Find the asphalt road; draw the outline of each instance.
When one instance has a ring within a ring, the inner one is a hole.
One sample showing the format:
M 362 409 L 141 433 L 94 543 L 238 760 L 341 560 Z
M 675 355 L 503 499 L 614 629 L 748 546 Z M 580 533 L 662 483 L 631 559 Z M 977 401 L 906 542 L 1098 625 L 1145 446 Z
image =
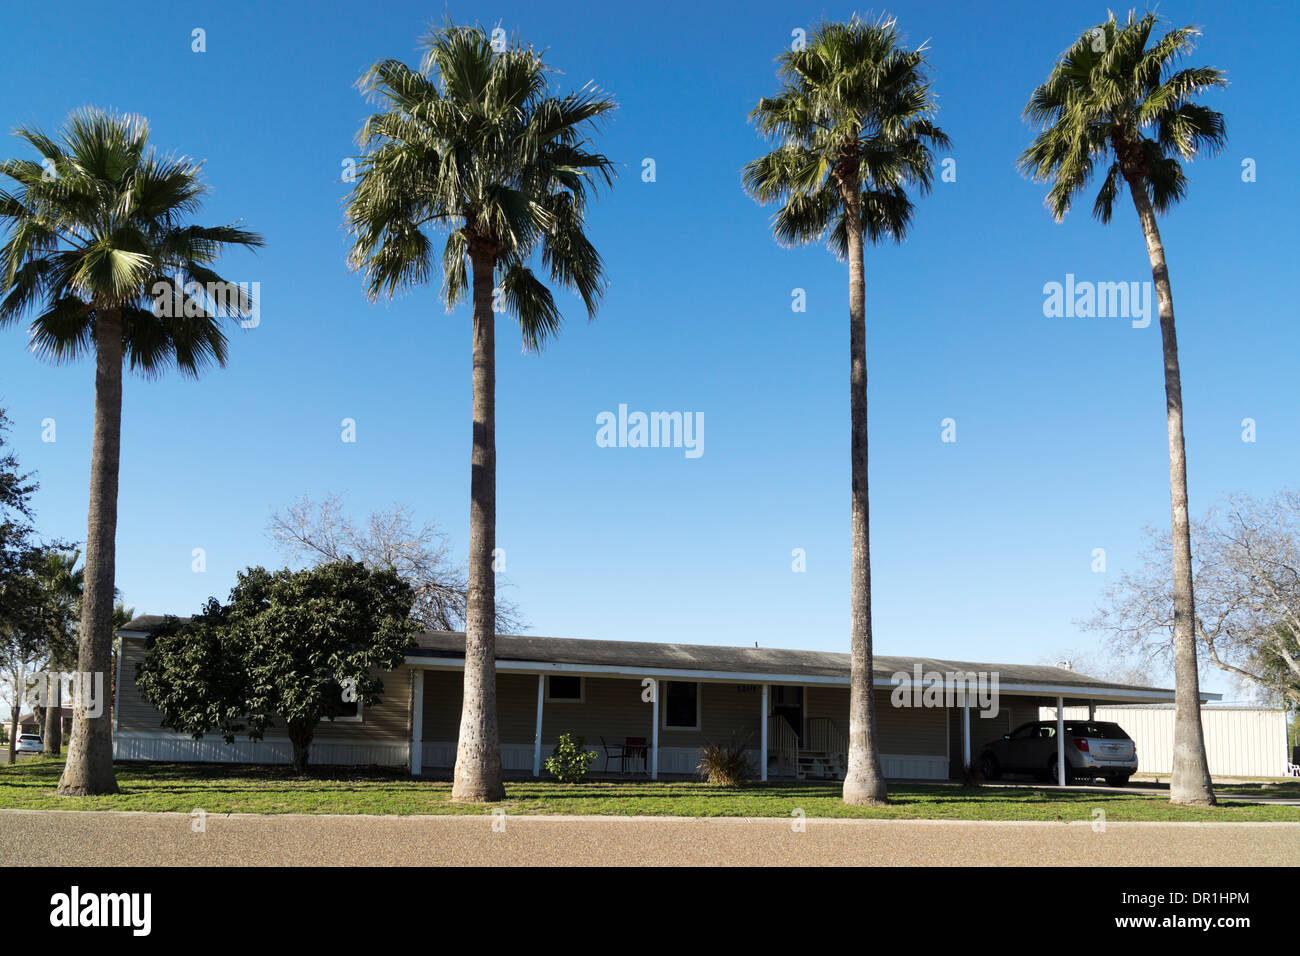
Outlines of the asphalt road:
M 161 813 L 0 810 L 0 864 L 9 865 L 571 865 L 1100 865 L 1300 865 L 1300 823 L 1248 824 L 1110 823 L 1100 832 L 1090 823 L 983 823 L 936 821 L 808 820 L 802 822 L 786 819 L 436 816 L 402 817 L 330 815 L 209 815 L 201 822 L 187 814 Z

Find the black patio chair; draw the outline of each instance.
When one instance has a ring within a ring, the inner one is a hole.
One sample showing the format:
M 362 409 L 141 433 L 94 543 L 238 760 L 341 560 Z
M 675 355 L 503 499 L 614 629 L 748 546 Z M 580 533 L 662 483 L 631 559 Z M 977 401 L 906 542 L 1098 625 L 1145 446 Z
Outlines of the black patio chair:
M 610 760 L 613 759 L 619 761 L 619 773 L 624 772 L 624 762 L 627 756 L 627 748 L 621 745 L 611 745 L 607 743 L 604 737 L 600 736 L 601 745 L 604 751 L 605 764 L 604 765 L 604 772 L 608 773 Z

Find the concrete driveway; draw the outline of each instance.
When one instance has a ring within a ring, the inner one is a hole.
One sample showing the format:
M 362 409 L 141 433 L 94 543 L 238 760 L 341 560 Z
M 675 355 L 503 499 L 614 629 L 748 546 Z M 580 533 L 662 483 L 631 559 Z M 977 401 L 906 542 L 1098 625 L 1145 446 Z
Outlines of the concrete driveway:
M 0 810 L 0 860 L 7 865 L 369 865 L 909 865 L 1134 865 L 1145 866 L 1300 865 L 1300 823 L 1112 823 L 1099 830 L 1089 823 L 1041 823 L 720 818 L 588 817 L 265 815 L 197 816 L 169 813 Z

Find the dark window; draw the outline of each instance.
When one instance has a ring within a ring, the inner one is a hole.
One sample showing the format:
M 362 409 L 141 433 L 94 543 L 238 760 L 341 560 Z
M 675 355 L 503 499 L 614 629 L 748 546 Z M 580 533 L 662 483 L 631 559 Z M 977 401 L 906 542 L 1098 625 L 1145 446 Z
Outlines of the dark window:
M 667 681 L 664 688 L 665 728 L 698 729 L 698 708 L 699 692 L 698 683 Z
M 343 685 L 336 681 L 331 683 L 331 693 L 337 697 L 337 709 L 330 719 L 343 718 L 355 718 L 360 714 L 359 701 L 355 699 L 348 700 L 344 697 L 351 696 L 355 697 L 355 692 L 353 695 L 345 695 Z
M 578 676 L 565 676 L 548 676 L 548 698 L 553 701 L 582 701 L 582 678 Z
M 1098 739 L 1129 740 L 1129 736 L 1118 724 L 1110 722 L 1073 722 L 1066 726 L 1067 733 L 1073 736 Z

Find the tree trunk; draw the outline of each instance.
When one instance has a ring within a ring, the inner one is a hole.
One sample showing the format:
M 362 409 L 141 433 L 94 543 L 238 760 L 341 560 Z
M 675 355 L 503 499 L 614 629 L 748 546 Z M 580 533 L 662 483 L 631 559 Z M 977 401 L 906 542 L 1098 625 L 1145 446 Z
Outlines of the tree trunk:
M 93 685 L 96 675 L 107 688 L 112 647 L 115 573 L 115 549 L 120 451 L 123 347 L 120 311 L 100 310 L 95 321 L 96 368 L 95 407 L 87 533 L 77 670 L 86 690 Z M 98 717 L 87 714 L 88 693 L 79 694 L 74 702 L 73 726 L 66 764 L 57 791 L 62 795 L 94 795 L 118 792 L 113 770 L 111 709 L 104 703 L 102 691 L 96 703 L 102 708 Z
M 62 727 L 61 673 L 51 668 L 47 675 L 47 705 L 45 709 L 45 716 L 43 738 L 45 755 L 59 755 L 61 751 Z
M 495 670 L 495 582 L 493 564 L 496 513 L 495 448 L 495 372 L 493 290 L 494 256 L 471 248 L 473 275 L 473 432 L 464 683 L 463 702 L 452 793 L 454 801 L 496 801 L 504 798 L 497 720 Z
M 309 764 L 310 750 L 314 734 L 314 725 L 308 725 L 298 722 L 288 722 L 287 733 L 291 743 L 293 756 L 293 768 L 296 773 L 305 773 Z
M 859 186 L 855 181 L 842 190 L 848 221 L 848 252 L 850 276 L 851 525 L 852 548 L 851 575 L 851 667 L 848 765 L 843 788 L 843 800 L 851 804 L 877 805 L 886 802 L 887 795 L 877 747 L 873 668 L 870 574 L 868 480 L 868 431 L 864 263 Z
M 1173 804 L 1215 805 L 1201 722 L 1189 514 L 1181 384 L 1171 286 L 1156 217 L 1143 182 L 1135 176 L 1129 183 L 1145 237 L 1156 290 L 1161 330 L 1167 410 L 1172 526 L 1175 676 L 1176 682 L 1174 754 L 1169 796 Z

